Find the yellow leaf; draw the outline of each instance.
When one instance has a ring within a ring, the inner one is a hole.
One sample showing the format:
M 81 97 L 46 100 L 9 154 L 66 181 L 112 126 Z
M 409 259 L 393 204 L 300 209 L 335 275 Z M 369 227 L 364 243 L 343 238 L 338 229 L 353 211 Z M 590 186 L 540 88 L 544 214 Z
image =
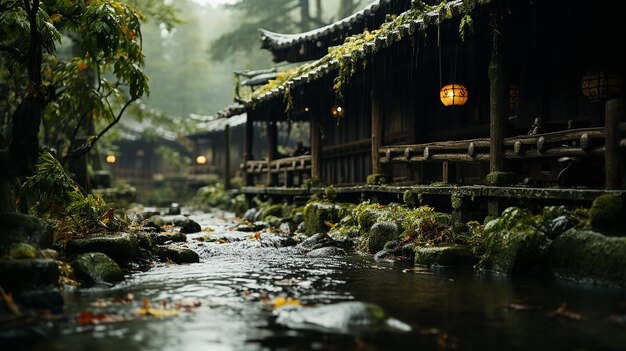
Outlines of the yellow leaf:
M 7 294 L 0 286 L 0 293 L 6 304 L 7 308 L 13 315 L 17 316 L 21 316 L 21 312 L 18 307 L 15 303 L 11 294 Z
M 51 15 L 48 20 L 49 23 L 53 24 L 60 21 L 61 20 L 63 16 L 59 13 L 54 13 L 56 14 Z
M 142 308 L 142 309 L 137 310 L 137 314 L 141 315 L 142 316 L 151 316 L 159 318 L 170 317 L 179 315 L 179 311 L 175 309 L 162 309 L 150 308 L 146 309 Z
M 335 224 L 329 221 L 325 221 L 324 224 L 330 228 L 332 228 L 336 225 Z
M 280 296 L 275 298 L 272 302 L 274 309 L 279 308 L 285 306 L 301 306 L 301 304 L 299 300 L 288 297 L 287 298 Z

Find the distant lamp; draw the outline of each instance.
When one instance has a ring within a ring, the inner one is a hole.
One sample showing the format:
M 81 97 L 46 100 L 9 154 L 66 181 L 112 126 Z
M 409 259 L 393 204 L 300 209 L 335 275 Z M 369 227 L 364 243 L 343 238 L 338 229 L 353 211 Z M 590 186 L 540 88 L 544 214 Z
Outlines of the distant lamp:
M 111 154 L 112 155 L 107 155 L 106 158 L 106 162 L 110 164 L 112 164 L 116 163 L 116 156 Z
M 460 106 L 465 105 L 468 99 L 468 91 L 466 87 L 460 84 L 449 84 L 441 88 L 440 93 L 440 99 L 444 106 Z
M 513 84 L 510 86 L 509 93 L 509 111 L 515 111 L 519 109 L 519 103 L 520 105 L 519 96 L 519 87 L 517 84 Z
M 305 107 L 304 110 L 305 112 L 309 112 L 310 109 L 307 107 Z
M 345 116 L 344 115 L 344 109 L 340 106 L 334 106 L 331 108 L 331 112 L 332 116 L 337 118 Z
M 595 102 L 618 96 L 622 91 L 622 87 L 623 83 L 621 75 L 614 72 L 599 72 L 591 72 L 583 76 L 581 80 L 581 88 L 583 95 L 585 95 L 590 102 Z
M 202 165 L 206 164 L 207 160 L 207 158 L 205 156 L 201 155 L 199 156 L 197 156 L 196 161 L 197 164 Z

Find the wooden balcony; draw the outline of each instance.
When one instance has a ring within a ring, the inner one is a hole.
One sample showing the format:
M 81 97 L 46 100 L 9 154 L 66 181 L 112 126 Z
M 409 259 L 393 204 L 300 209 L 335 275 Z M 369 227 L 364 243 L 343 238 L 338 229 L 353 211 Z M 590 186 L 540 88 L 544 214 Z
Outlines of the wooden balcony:
M 247 161 L 241 164 L 241 168 L 246 174 L 255 176 L 262 175 L 266 175 L 270 178 L 282 178 L 282 182 L 284 186 L 293 186 L 294 176 L 298 176 L 301 184 L 303 175 L 308 174 L 310 175 L 311 167 L 311 155 L 304 155 L 302 156 L 288 157 L 274 160 L 270 162 L 266 160 L 253 160 Z

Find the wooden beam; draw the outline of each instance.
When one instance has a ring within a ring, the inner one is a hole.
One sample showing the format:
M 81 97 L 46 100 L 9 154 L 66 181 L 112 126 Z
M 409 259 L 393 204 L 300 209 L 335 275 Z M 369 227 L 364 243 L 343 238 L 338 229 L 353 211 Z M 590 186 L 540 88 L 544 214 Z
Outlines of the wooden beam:
M 271 121 L 268 117 L 266 128 L 267 128 L 267 148 L 268 146 L 267 155 L 268 160 L 267 181 L 267 185 L 270 186 L 276 185 L 277 181 L 277 175 L 272 174 L 272 169 L 271 165 L 273 160 L 277 157 L 277 125 L 275 121 Z
M 383 133 L 382 118 L 381 95 L 384 91 L 380 88 L 380 84 L 375 74 L 373 72 L 371 81 L 372 87 L 370 92 L 371 108 L 371 156 L 372 166 L 371 173 L 376 174 L 381 173 L 381 168 L 379 151 L 382 141 Z
M 621 188 L 620 173 L 620 149 L 619 145 L 620 141 L 619 132 L 619 124 L 622 120 L 624 113 L 624 103 L 623 99 L 612 99 L 606 102 L 605 115 L 605 131 L 606 135 L 605 146 L 605 185 L 606 189 L 617 189 Z
M 224 179 L 224 183 L 225 189 L 231 189 L 231 174 L 230 167 L 231 169 L 230 146 L 231 136 L 230 129 L 230 125 L 226 124 L 224 133 L 225 137 L 225 160 Z
M 494 21 L 492 29 L 492 39 L 491 56 L 488 71 L 488 75 L 490 83 L 490 137 L 491 141 L 490 154 L 490 172 L 504 171 L 504 161 L 505 157 L 504 142 L 506 128 L 508 109 L 508 84 L 506 72 L 504 52 L 506 49 L 504 43 L 504 30 L 501 17 L 505 15 L 495 9 L 493 15 Z
M 311 112 L 310 127 L 310 131 L 311 161 L 311 178 L 317 179 L 321 179 L 321 169 L 320 165 L 321 155 L 321 138 L 319 118 L 319 113 L 320 113 L 317 109 Z
M 244 157 L 243 157 L 245 177 L 245 184 L 248 186 L 252 186 L 254 182 L 254 178 L 253 174 L 248 171 L 247 162 L 253 160 L 253 143 L 254 127 L 253 120 L 251 114 L 248 114 L 246 121 L 245 131 L 244 150 Z

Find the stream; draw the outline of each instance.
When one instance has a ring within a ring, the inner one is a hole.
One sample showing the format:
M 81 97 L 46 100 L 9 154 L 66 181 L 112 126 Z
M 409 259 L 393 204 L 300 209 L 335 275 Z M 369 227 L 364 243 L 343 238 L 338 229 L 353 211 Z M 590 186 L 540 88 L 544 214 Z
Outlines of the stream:
M 404 350 L 412 349 L 457 350 L 515 349 L 623 350 L 626 344 L 626 295 L 621 291 L 544 278 L 511 278 L 465 269 L 436 268 L 432 269 L 418 268 L 391 262 L 377 262 L 370 256 L 352 253 L 345 257 L 310 257 L 293 248 L 279 245 L 284 236 L 263 232 L 258 236 L 232 230 L 237 224 L 233 215 L 224 211 L 189 216 L 203 227 L 215 230 L 188 235 L 188 246 L 200 255 L 200 263 L 186 265 L 158 264 L 148 270 L 127 275 L 126 281 L 113 287 L 96 287 L 65 292 L 65 318 L 55 323 L 46 337 L 32 339 L 1 350 L 116 350 L 121 351 L 144 350 Z M 318 330 L 294 330 L 278 324 L 270 301 L 280 296 L 297 300 L 304 306 L 315 306 L 347 301 L 371 302 L 379 305 L 391 316 L 411 326 L 412 331 L 364 330 L 346 333 Z M 119 322 L 92 325 L 76 323 L 76 317 L 87 311 L 119 315 L 129 314 L 140 308 L 144 299 L 151 301 L 193 301 L 197 305 L 175 316 L 159 318 L 135 318 Z M 127 297 L 124 303 L 109 303 L 116 297 Z

